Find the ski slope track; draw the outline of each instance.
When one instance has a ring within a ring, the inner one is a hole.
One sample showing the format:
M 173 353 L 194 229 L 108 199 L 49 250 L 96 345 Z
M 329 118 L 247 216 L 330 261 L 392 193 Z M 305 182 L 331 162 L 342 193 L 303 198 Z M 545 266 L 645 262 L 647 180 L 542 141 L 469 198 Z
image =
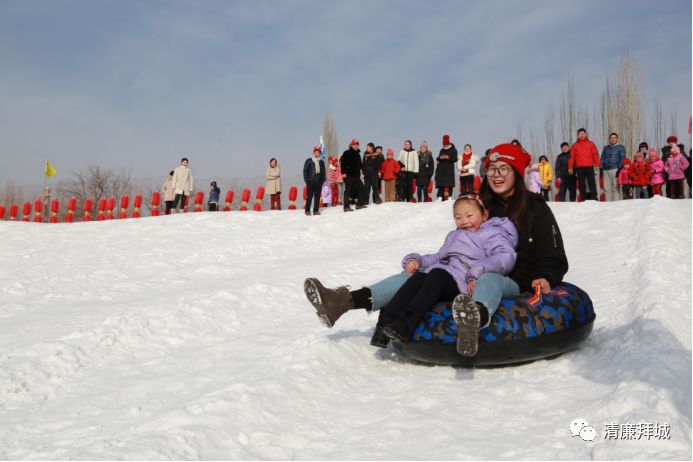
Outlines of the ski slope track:
M 339 209 L 326 209 L 320 217 L 305 217 L 302 211 L 206 213 L 73 224 L 0 223 L 0 459 L 691 459 L 691 200 L 674 201 L 658 198 L 611 203 L 551 203 L 564 238 L 571 269 L 565 279 L 588 291 L 597 313 L 593 334 L 578 349 L 556 358 L 512 367 L 473 369 L 432 366 L 413 362 L 390 348 L 381 351 L 368 345 L 376 317 L 359 310 L 346 313 L 333 329 L 324 328 L 303 295 L 303 279 L 314 275 L 330 286 L 349 283 L 355 289 L 398 271 L 402 256 L 409 252 L 436 252 L 453 223 L 450 201 L 427 204 L 389 203 L 346 214 Z M 605 440 L 606 423 L 670 423 L 671 439 Z M 581 417 L 598 431 L 594 443 L 570 435 L 569 423 Z

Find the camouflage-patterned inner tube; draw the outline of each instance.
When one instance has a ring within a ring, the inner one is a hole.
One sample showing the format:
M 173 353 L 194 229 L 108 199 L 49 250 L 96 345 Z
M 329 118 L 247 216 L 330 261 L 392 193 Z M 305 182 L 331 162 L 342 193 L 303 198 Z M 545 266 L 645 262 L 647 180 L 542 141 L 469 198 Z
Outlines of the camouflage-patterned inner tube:
M 450 303 L 439 303 L 432 308 L 415 330 L 408 344 L 395 343 L 396 348 L 417 360 L 438 364 L 470 366 L 499 365 L 530 361 L 560 354 L 575 347 L 590 335 L 595 317 L 592 303 L 588 295 L 575 285 L 563 282 L 538 300 L 530 293 L 524 293 L 517 297 L 503 299 L 489 326 L 480 330 L 479 351 L 474 358 L 465 358 L 456 353 L 457 327 L 451 315 Z

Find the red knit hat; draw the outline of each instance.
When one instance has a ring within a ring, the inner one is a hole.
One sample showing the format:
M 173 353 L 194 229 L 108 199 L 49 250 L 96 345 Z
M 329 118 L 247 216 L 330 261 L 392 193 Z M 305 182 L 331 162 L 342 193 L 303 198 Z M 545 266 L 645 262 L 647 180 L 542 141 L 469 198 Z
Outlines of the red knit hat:
M 387 156 L 394 156 L 394 151 L 390 148 L 389 148 L 386 153 Z
M 447 135 L 443 135 L 442 140 L 443 147 L 444 146 L 446 146 L 450 145 L 450 136 L 446 134 Z
M 322 150 L 320 146 L 314 146 L 313 148 L 313 152 L 317 151 L 319 152 L 323 151 Z
M 359 145 L 360 144 L 358 139 L 352 139 L 350 145 L 351 146 L 355 145 Z
M 629 158 L 625 158 L 622 163 L 622 167 L 623 167 L 627 165 L 629 166 L 633 164 Z
M 505 162 L 512 166 L 515 171 L 524 179 L 525 170 L 531 163 L 531 157 L 518 146 L 506 143 L 505 144 L 501 144 L 491 149 L 488 156 L 486 156 L 485 167 L 487 170 L 490 162 L 501 161 Z
M 674 142 L 672 143 L 676 143 L 678 142 L 678 138 L 676 136 L 672 135 L 668 137 L 666 141 L 667 143 L 668 144 Z

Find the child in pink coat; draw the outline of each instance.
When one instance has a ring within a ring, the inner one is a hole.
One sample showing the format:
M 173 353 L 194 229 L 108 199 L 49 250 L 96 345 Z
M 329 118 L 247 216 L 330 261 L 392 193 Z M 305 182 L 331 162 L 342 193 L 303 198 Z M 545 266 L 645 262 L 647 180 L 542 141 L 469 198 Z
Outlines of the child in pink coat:
M 625 158 L 622 163 L 621 168 L 617 177 L 617 183 L 622 189 L 622 200 L 632 199 L 632 184 L 629 175 L 629 169 L 632 163 L 630 159 Z
M 680 149 L 677 145 L 671 148 L 671 154 L 667 159 L 665 166 L 665 170 L 668 174 L 669 181 L 672 187 L 672 198 L 678 198 L 682 199 L 685 198 L 684 193 L 684 187 L 683 182 L 685 178 L 685 171 L 688 167 L 689 163 L 681 153 Z
M 652 188 L 653 195 L 662 195 L 662 186 L 665 182 L 664 175 L 664 164 L 657 154 L 657 150 L 653 148 L 649 150 L 649 161 L 650 167 L 652 171 L 652 176 L 650 180 L 650 184 Z

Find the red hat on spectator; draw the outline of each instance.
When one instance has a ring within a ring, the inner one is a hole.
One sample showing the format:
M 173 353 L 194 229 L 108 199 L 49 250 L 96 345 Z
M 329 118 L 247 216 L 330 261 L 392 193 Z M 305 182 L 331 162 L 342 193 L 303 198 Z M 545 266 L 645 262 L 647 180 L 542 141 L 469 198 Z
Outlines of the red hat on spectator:
M 389 148 L 386 153 L 387 157 L 394 156 L 394 151 L 390 148 Z
M 443 146 L 447 146 L 450 145 L 450 136 L 446 134 L 442 138 L 442 142 Z
M 317 152 L 316 151 L 320 152 L 322 151 L 320 146 L 314 146 L 313 148 L 313 152 Z
M 625 158 L 622 163 L 622 167 L 629 166 L 632 164 L 631 160 L 629 158 Z
M 352 139 L 350 145 L 350 146 L 354 146 L 354 145 L 358 146 L 360 144 L 358 139 Z
M 676 136 L 672 135 L 668 137 L 666 141 L 668 143 L 676 143 L 678 142 L 678 138 Z
M 520 147 L 513 144 L 505 143 L 506 144 L 501 144 L 491 149 L 488 156 L 486 157 L 485 168 L 488 169 L 490 162 L 502 161 L 512 166 L 512 167 L 523 179 L 525 174 L 525 170 L 531 163 L 531 156 L 524 152 Z
M 329 160 L 330 164 L 335 165 L 336 165 L 337 161 L 337 158 L 335 157 L 330 157 Z

